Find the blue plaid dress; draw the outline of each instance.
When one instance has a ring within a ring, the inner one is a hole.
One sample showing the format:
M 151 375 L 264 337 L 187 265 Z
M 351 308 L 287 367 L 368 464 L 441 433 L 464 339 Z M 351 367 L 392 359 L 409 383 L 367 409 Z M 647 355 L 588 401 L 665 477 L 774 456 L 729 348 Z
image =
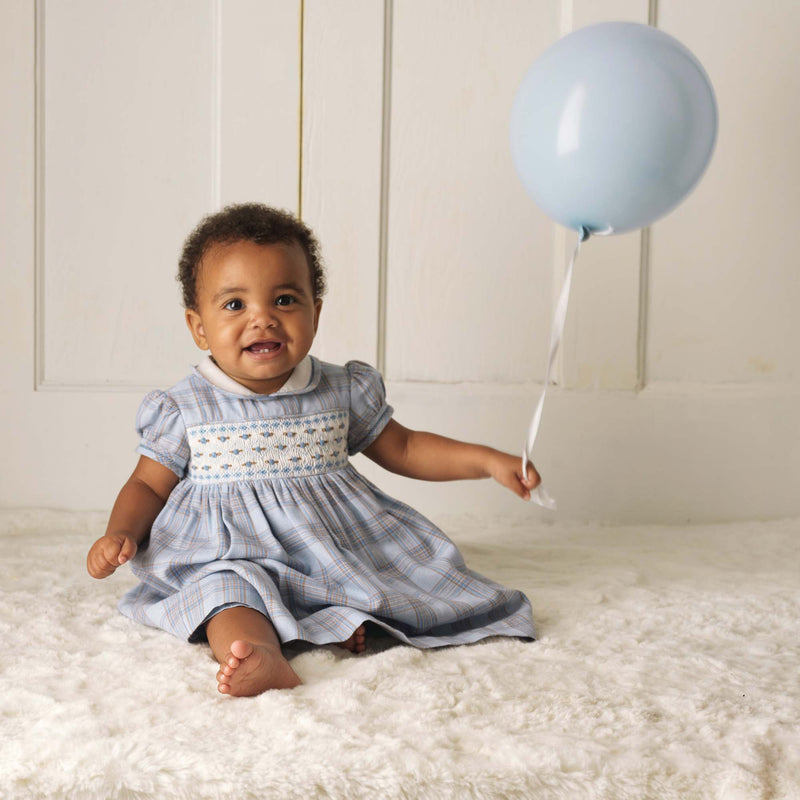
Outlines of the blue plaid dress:
M 131 562 L 140 584 L 121 598 L 120 610 L 129 617 L 191 641 L 204 638 L 204 623 L 224 608 L 241 605 L 258 610 L 272 622 L 282 643 L 299 640 L 321 645 L 345 641 L 362 622 L 371 621 L 401 641 L 422 648 L 472 642 L 494 635 L 534 638 L 532 615 L 527 598 L 468 569 L 458 549 L 434 524 L 408 506 L 388 496 L 357 472 L 347 458 L 372 444 L 393 415 L 378 371 L 358 361 L 335 367 L 311 357 L 308 384 L 294 392 L 246 396 L 217 387 L 197 371 L 168 391 L 150 392 L 141 405 L 137 422 L 141 437 L 138 452 L 170 468 L 180 479 L 154 524 L 148 542 Z

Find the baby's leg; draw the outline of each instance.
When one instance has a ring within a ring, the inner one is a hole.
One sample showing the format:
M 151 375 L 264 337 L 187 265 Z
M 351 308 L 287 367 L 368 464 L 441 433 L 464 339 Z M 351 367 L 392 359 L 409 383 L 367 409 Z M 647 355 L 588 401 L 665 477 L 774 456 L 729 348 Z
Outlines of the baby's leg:
M 253 696 L 270 689 L 294 688 L 302 682 L 282 654 L 279 640 L 273 626 L 263 614 L 251 608 L 237 606 L 225 609 L 210 619 L 206 625 L 206 632 L 210 646 L 221 668 L 217 674 L 218 689 L 221 693 L 236 696 Z

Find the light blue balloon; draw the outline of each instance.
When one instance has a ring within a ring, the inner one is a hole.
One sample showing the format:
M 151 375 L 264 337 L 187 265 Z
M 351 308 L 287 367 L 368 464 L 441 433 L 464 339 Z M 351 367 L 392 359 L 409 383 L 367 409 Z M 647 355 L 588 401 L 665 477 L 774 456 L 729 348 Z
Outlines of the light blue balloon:
M 511 117 L 510 132 L 512 157 L 526 190 L 549 216 L 566 227 L 593 232 L 621 233 L 645 227 L 675 208 L 695 187 L 710 161 L 717 135 L 717 106 L 713 88 L 703 66 L 682 43 L 655 28 L 634 23 L 610 22 L 582 28 L 559 40 L 537 59 L 526 74 L 516 96 Z

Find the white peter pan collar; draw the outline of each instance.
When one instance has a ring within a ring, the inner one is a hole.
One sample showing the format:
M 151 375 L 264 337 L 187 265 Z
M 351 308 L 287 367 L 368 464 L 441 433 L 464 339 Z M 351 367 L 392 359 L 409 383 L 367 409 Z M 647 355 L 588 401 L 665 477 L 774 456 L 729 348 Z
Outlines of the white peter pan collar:
M 234 380 L 221 370 L 209 354 L 196 367 L 197 372 L 210 383 L 218 388 L 237 395 L 248 397 L 258 397 L 262 395 L 253 391 Z M 277 391 L 270 396 L 296 393 L 305 389 L 309 385 L 312 375 L 312 359 L 308 354 L 295 368 L 286 383 Z

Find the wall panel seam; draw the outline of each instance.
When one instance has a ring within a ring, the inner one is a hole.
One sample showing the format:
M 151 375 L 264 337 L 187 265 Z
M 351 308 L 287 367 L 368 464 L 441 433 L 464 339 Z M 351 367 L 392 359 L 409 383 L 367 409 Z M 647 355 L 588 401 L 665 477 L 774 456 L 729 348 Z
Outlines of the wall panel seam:
M 553 322 L 558 299 L 565 275 L 568 246 L 567 229 L 559 225 L 553 225 L 553 254 L 554 258 L 551 288 L 551 327 Z M 560 0 L 558 38 L 568 35 L 574 29 L 574 7 L 573 0 Z M 568 388 L 567 382 L 565 348 L 566 342 L 562 342 L 556 357 L 551 378 L 551 386 Z
M 646 388 L 648 379 L 647 368 L 647 356 L 649 313 L 649 297 L 651 242 L 651 228 L 647 227 L 641 230 L 640 241 L 639 296 L 636 351 L 636 390 L 641 391 Z M 648 25 L 657 27 L 658 9 L 658 0 L 648 0 Z
M 388 238 L 389 216 L 390 166 L 391 123 L 392 55 L 393 29 L 393 0 L 384 0 L 383 55 L 382 120 L 381 129 L 381 160 L 379 224 L 379 244 L 377 320 L 376 367 L 382 374 L 386 374 L 388 282 Z
M 384 0 L 383 7 L 383 85 L 381 107 L 381 164 L 380 217 L 378 225 L 378 308 L 377 321 L 376 366 L 382 374 L 386 375 L 386 332 L 387 322 L 389 255 L 389 193 L 392 109 L 392 27 L 394 16 L 394 0 Z
M 299 86 L 298 109 L 298 176 L 297 199 L 297 215 L 302 221 L 303 213 L 303 192 L 304 170 L 303 138 L 304 118 L 304 95 L 305 89 L 304 85 L 305 33 L 305 0 L 300 0 L 299 7 L 299 49 L 298 82 Z
M 221 186 L 222 182 L 222 5 L 221 0 L 214 0 L 212 8 L 211 38 L 212 58 L 212 95 L 211 99 L 212 129 L 212 148 L 211 205 L 214 210 L 220 207 L 222 200 Z
M 643 229 L 640 234 L 639 306 L 638 313 L 636 353 L 636 390 L 641 391 L 647 387 L 647 356 L 649 309 L 650 243 L 652 230 L 648 227 Z
M 34 98 L 34 260 L 33 266 L 34 274 L 34 328 L 33 332 L 34 344 L 34 391 L 38 391 L 44 382 L 45 370 L 44 327 L 44 140 L 44 39 L 45 13 L 44 0 L 35 0 L 34 62 L 35 81 Z
M 648 11 L 648 25 L 655 27 L 659 26 L 658 25 L 658 0 L 649 0 Z

